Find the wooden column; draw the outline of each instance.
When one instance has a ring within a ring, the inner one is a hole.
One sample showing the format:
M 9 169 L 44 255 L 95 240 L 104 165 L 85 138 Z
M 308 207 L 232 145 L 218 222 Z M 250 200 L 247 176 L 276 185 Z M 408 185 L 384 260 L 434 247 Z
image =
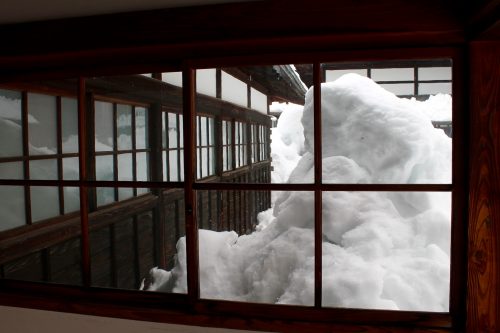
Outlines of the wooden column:
M 470 46 L 470 173 L 468 247 L 467 328 L 467 332 L 500 332 L 500 194 L 500 77 L 500 42 L 473 42 Z

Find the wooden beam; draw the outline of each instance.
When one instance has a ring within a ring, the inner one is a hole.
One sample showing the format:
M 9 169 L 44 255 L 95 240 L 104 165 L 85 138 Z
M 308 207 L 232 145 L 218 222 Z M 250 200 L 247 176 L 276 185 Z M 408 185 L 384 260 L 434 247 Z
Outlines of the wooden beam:
M 470 71 L 470 104 L 471 108 L 470 149 L 470 189 L 469 198 L 468 265 L 467 332 L 498 332 L 500 328 L 500 200 L 499 192 L 500 182 L 500 42 L 476 42 L 471 44 L 470 53 L 471 66 Z

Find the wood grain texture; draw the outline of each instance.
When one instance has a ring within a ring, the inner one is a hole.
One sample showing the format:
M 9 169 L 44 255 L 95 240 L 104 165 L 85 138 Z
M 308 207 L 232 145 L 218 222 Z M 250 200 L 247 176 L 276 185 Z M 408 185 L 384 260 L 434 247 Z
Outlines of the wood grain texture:
M 470 55 L 471 65 L 470 72 L 471 122 L 470 143 L 471 162 L 470 169 L 470 193 L 468 263 L 467 332 L 500 332 L 500 288 L 499 284 L 500 276 L 500 165 L 500 42 L 476 42 L 471 44 Z

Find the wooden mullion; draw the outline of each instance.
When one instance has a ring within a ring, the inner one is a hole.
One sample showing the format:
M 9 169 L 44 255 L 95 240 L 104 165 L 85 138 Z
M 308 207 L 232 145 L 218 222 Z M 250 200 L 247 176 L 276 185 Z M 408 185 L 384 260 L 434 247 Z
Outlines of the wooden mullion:
M 163 177 L 167 182 L 171 180 L 170 153 L 169 128 L 170 122 L 169 113 L 163 111 L 160 119 L 163 127 L 165 125 L 165 147 L 161 147 L 162 152 L 160 158 L 161 163 L 162 167 L 161 166 L 162 171 L 166 173 Z M 165 166 L 163 166 L 163 150 L 166 156 L 165 159 Z M 178 116 L 176 113 L 176 127 L 178 130 Z M 160 145 L 163 145 L 163 138 L 161 138 Z M 165 115 L 164 120 L 163 118 L 163 114 Z M 159 132 L 162 133 L 162 131 Z
M 182 176 L 181 178 L 182 173 L 181 166 L 181 159 L 184 157 L 182 153 L 180 142 L 181 137 L 180 132 L 180 127 L 181 129 L 180 122 L 181 116 L 178 112 L 176 115 L 176 126 L 177 132 L 176 130 L 177 142 L 176 153 L 177 159 L 176 157 L 177 171 L 177 180 L 181 182 Z M 185 146 L 185 143 L 183 143 L 183 146 Z M 184 119 L 183 117 L 183 121 L 184 123 Z
M 24 170 L 24 179 L 29 181 L 30 177 L 29 142 L 29 128 L 28 119 L 29 115 L 28 106 L 28 94 L 25 90 L 22 93 L 22 127 L 23 149 L 23 156 L 26 157 L 23 164 Z M 29 185 L 25 185 L 24 188 L 25 210 L 26 224 L 30 225 L 32 224 L 31 203 L 31 193 Z
M 315 264 L 314 274 L 315 278 L 314 289 L 314 304 L 316 308 L 322 308 L 322 279 L 323 281 L 322 271 L 322 190 L 321 186 L 322 182 L 322 139 L 321 116 L 321 67 L 320 63 L 313 63 L 314 103 L 314 176 L 314 183 L 315 187 L 314 196 L 314 244 L 315 254 L 314 258 Z
M 195 71 L 191 68 L 187 66 L 183 69 L 183 107 L 184 113 L 184 170 L 185 192 L 185 211 L 186 233 L 187 269 L 187 276 L 188 296 L 193 305 L 196 303 L 200 295 L 198 239 L 198 228 L 196 214 L 196 201 L 194 195 L 193 183 L 196 176 L 195 160 L 196 150 L 196 136 L 195 132 L 196 128 L 195 99 Z
M 84 119 L 86 128 L 84 142 L 85 140 L 85 146 L 84 144 L 85 151 L 80 150 L 80 154 L 85 153 L 84 175 L 81 174 L 80 180 L 86 181 L 88 180 L 96 180 L 96 160 L 95 137 L 95 99 L 93 93 L 86 93 L 84 97 L 80 96 L 79 98 L 84 98 L 84 111 L 87 115 Z M 97 211 L 97 193 L 95 187 L 85 189 L 88 193 L 88 211 Z M 80 174 L 82 171 L 82 166 L 80 166 Z
M 118 142 L 117 138 L 118 134 L 117 121 L 117 104 L 113 102 L 113 134 L 112 132 L 113 140 L 113 149 L 112 154 L 113 160 L 113 179 L 116 183 L 118 180 L 118 172 L 119 174 L 118 165 Z M 114 186 L 114 197 L 115 201 L 119 201 L 119 194 L 118 187 Z
M 132 106 L 131 125 L 132 155 L 132 178 L 134 182 L 137 181 L 137 158 L 136 153 L 137 155 L 136 144 L 136 113 L 135 106 Z M 133 196 L 137 196 L 137 189 L 135 186 L 133 189 Z
M 236 134 L 236 129 L 235 127 L 237 123 L 234 118 L 232 119 L 231 120 L 231 151 L 232 155 L 231 164 L 231 170 L 235 170 L 236 168 L 236 145 L 237 145 L 236 141 L 236 137 L 235 132 Z
M 227 143 L 227 133 L 223 133 L 222 119 L 219 115 L 214 118 L 214 142 L 215 148 L 214 146 L 215 158 L 215 174 L 221 178 L 224 168 L 223 153 L 224 147 L 222 138 L 224 134 L 226 138 L 226 145 Z
M 62 100 L 61 96 L 56 96 L 56 115 L 57 119 L 56 123 L 57 129 L 57 152 L 59 156 L 63 155 L 62 148 Z M 61 186 L 58 187 L 59 203 L 59 214 L 62 215 L 64 214 L 64 188 Z M 57 157 L 57 167 L 58 179 L 61 180 L 63 179 L 63 157 Z
M 92 105 L 91 109 L 92 111 L 87 120 L 87 107 L 88 97 L 86 93 L 85 78 L 79 78 L 78 83 L 78 134 L 79 156 L 79 169 L 80 181 L 87 180 L 88 175 L 88 171 L 95 172 L 95 168 L 89 167 L 89 161 L 93 161 L 93 156 L 89 154 L 88 148 L 94 151 L 93 146 L 88 147 L 89 139 L 89 134 L 94 136 L 94 129 L 93 124 L 90 129 L 87 127 L 88 121 L 93 122 L 94 114 Z M 81 251 L 82 273 L 83 286 L 88 287 L 91 285 L 91 270 L 90 247 L 89 222 L 88 211 L 89 213 L 89 200 L 87 187 L 80 183 L 79 189 L 80 193 L 80 217 L 81 239 Z

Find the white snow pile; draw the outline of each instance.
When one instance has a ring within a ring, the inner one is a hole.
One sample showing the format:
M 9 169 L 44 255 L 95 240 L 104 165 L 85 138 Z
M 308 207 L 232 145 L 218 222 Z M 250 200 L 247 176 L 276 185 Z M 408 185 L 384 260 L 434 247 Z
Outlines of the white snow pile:
M 450 251 L 450 195 L 445 193 L 401 192 L 324 192 L 323 197 L 323 305 L 335 307 L 437 311 L 448 311 Z M 325 181 L 339 183 L 445 183 L 451 180 L 451 140 L 440 130 L 434 129 L 426 112 L 425 103 L 397 98 L 368 79 L 354 74 L 348 74 L 333 82 L 322 85 L 323 176 Z M 268 227 L 249 235 L 239 236 L 234 232 L 199 231 L 201 297 L 256 302 L 312 305 L 314 290 L 314 199 L 312 193 L 298 192 L 283 192 L 274 205 L 273 222 Z M 177 245 L 177 265 L 170 271 L 152 270 L 152 283 L 148 290 L 186 292 L 186 258 L 185 239 L 181 238 Z M 305 153 L 288 181 L 312 179 L 313 103 L 311 89 L 307 95 L 302 121 L 305 137 Z
M 271 112 L 281 112 L 276 128 L 272 128 L 271 139 L 271 155 L 273 171 L 271 172 L 272 183 L 286 183 L 289 176 L 298 163 L 304 151 L 304 129 L 301 122 L 304 107 L 293 103 L 281 103 L 273 102 L 270 108 Z

